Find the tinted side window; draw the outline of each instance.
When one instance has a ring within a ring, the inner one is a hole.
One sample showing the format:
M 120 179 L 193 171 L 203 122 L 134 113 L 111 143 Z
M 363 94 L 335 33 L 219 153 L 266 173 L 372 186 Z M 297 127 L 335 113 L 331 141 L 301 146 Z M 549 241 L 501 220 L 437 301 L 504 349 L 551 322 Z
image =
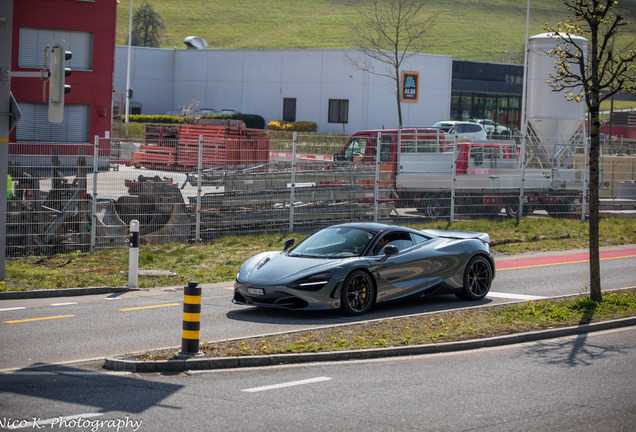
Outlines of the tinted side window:
M 409 233 L 403 232 L 392 232 L 394 233 L 389 233 L 382 237 L 377 243 L 373 249 L 373 255 L 380 255 L 384 247 L 388 245 L 394 245 L 401 251 L 410 247 L 413 246 L 413 241 Z
M 431 240 L 429 238 L 423 235 L 415 234 L 411 234 L 412 239 L 415 245 Z

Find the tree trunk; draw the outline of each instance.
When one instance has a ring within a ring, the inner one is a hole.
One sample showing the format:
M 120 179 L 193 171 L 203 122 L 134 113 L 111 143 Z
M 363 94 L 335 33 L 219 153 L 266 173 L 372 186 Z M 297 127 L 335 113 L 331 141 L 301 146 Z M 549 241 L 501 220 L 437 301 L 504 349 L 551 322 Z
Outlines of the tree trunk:
M 590 283 L 590 299 L 598 302 L 602 302 L 602 296 L 600 274 L 599 228 L 599 167 L 600 145 L 600 126 L 599 113 L 598 108 L 590 110 L 589 114 L 591 122 L 590 138 L 589 167 L 590 180 L 589 189 L 590 195 L 589 212 L 590 210 L 589 221 Z
M 401 128 L 403 124 L 402 120 L 401 99 L 401 82 L 400 75 L 399 66 L 395 68 L 396 78 L 395 76 L 396 86 L 396 99 L 398 115 L 398 122 L 399 128 Z
M 591 63 L 588 100 L 588 115 L 591 123 L 590 130 L 590 144 L 589 163 L 590 183 L 589 187 L 590 193 L 589 245 L 590 257 L 590 299 L 597 302 L 602 302 L 602 295 L 600 273 L 599 228 L 599 167 L 600 145 L 600 98 L 601 94 L 600 79 L 600 62 L 598 56 L 598 26 L 590 26 L 591 39 L 589 47 L 591 54 L 588 58 Z M 582 70 L 581 76 L 585 75 Z

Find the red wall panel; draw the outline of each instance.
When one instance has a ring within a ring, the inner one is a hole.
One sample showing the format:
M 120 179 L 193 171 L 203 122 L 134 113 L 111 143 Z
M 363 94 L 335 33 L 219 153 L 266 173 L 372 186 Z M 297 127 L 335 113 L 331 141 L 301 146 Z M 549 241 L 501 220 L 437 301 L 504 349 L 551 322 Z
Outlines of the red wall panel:
M 72 91 L 65 95 L 65 103 L 90 105 L 90 139 L 96 135 L 103 137 L 106 131 L 110 131 L 111 123 L 111 102 L 113 87 L 113 80 L 116 28 L 117 0 L 107 0 L 81 1 L 75 0 L 20 0 L 14 2 L 13 10 L 12 59 L 11 71 L 33 71 L 38 69 L 22 69 L 18 67 L 18 57 L 20 28 L 25 27 L 89 32 L 93 34 L 92 71 L 80 71 L 74 70 L 66 82 L 71 85 Z M 11 89 L 17 102 L 42 102 L 43 86 L 41 78 L 20 78 L 14 77 L 11 81 Z M 46 97 L 48 101 L 48 91 Z

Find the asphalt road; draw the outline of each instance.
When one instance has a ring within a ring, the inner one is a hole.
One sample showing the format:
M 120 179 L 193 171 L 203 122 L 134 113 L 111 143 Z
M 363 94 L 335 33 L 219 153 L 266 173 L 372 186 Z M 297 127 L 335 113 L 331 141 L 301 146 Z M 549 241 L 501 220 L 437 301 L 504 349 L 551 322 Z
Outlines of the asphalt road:
M 100 295 L 0 301 L 0 370 L 88 359 L 97 359 L 122 353 L 181 346 L 183 307 L 183 287 L 174 287 L 105 295 Z M 488 297 L 480 302 L 463 302 L 452 295 L 428 297 L 420 300 L 380 305 L 363 317 L 355 318 L 343 316 L 338 312 L 298 312 L 275 310 L 265 310 L 231 304 L 231 283 L 204 285 L 202 299 L 201 338 L 210 341 L 275 333 L 380 318 L 531 299 L 585 292 L 589 264 L 571 252 L 561 256 L 559 265 L 546 263 L 545 256 L 554 258 L 554 254 L 527 255 L 520 262 L 518 257 L 501 258 L 496 265 L 500 267 Z M 616 247 L 604 251 L 619 250 L 624 257 L 601 260 L 602 282 L 605 290 L 636 286 L 636 248 Z
M 547 432 L 584 431 L 624 432 L 636 428 L 636 328 L 632 327 L 531 343 L 452 353 L 373 360 L 310 364 L 236 370 L 221 370 L 182 374 L 135 374 L 69 366 L 59 366 L 32 371 L 20 370 L 0 374 L 0 422 L 19 430 L 110 431 L 321 431 L 542 431 Z

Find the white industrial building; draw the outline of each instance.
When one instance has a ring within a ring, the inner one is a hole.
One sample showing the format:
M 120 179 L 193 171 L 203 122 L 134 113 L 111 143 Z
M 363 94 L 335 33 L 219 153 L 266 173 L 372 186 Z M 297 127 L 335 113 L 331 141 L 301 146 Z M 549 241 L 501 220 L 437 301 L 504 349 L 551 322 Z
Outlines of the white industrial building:
M 354 50 L 257 50 L 167 49 L 132 47 L 130 54 L 130 86 L 133 90 L 132 105 L 134 112 L 145 114 L 164 114 L 176 111 L 181 107 L 196 105 L 198 109 L 227 110 L 263 116 L 266 123 L 276 120 L 309 121 L 317 123 L 319 132 L 350 133 L 361 129 L 398 127 L 398 119 L 394 84 L 389 78 L 362 71 L 353 65 L 352 58 L 365 61 L 376 73 L 393 73 L 383 64 L 366 57 Z M 416 100 L 402 103 L 403 124 L 411 126 L 429 126 L 436 122 L 450 117 L 453 60 L 450 56 L 415 54 L 404 62 L 401 72 L 409 72 L 418 77 Z M 114 89 L 118 93 L 125 94 L 127 78 L 128 46 L 116 46 Z

